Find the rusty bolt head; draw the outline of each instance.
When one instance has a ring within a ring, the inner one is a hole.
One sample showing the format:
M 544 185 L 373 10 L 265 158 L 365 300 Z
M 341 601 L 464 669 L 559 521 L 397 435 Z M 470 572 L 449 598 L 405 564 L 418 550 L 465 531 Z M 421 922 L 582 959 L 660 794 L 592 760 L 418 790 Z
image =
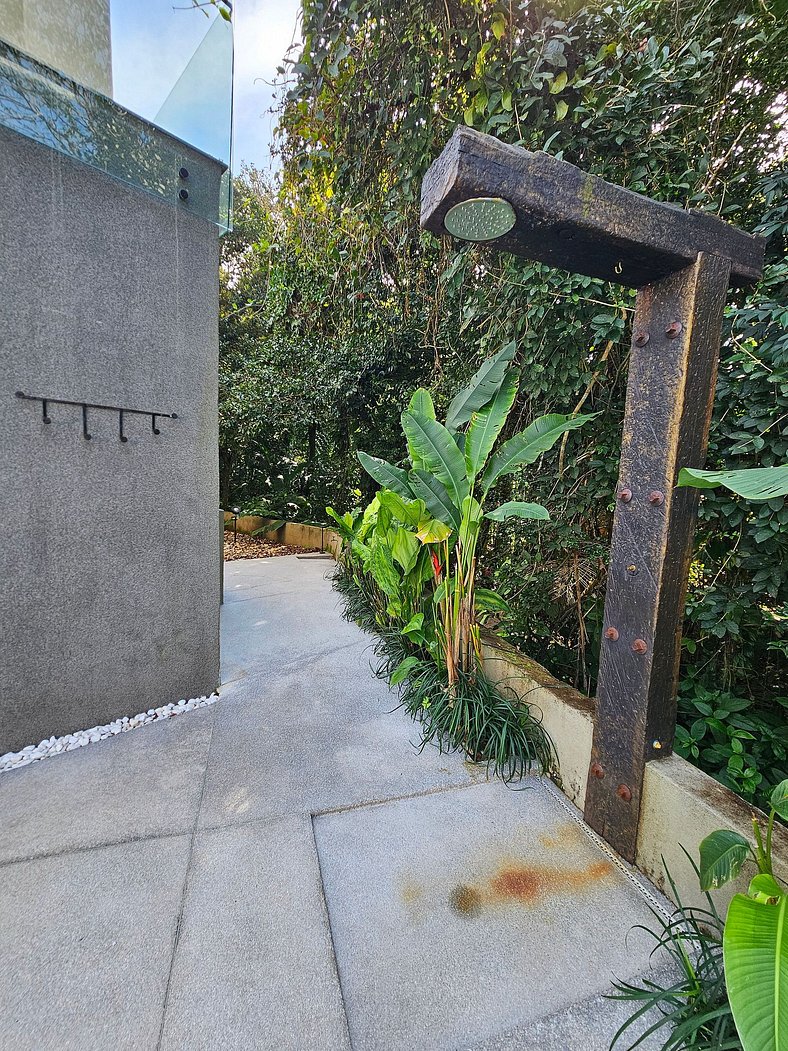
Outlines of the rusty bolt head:
M 610 640 L 614 641 L 618 640 L 619 636 L 619 632 L 616 628 L 611 626 L 606 629 L 604 633 L 605 637 Z
M 602 780 L 605 776 L 605 770 L 599 762 L 594 762 L 591 766 L 590 771 L 591 775 L 596 778 Z
M 647 649 L 647 643 L 642 639 L 636 639 L 632 644 L 632 649 L 634 653 L 642 654 L 646 653 Z
M 631 789 L 626 784 L 622 783 L 618 787 L 616 791 L 617 796 L 625 802 L 631 801 L 632 795 Z
M 639 329 L 634 335 L 633 340 L 636 346 L 641 347 L 645 346 L 649 342 L 650 336 L 648 332 Z
M 665 330 L 665 335 L 669 338 L 675 338 L 683 332 L 683 327 L 681 323 L 677 321 L 674 321 L 669 324 Z
M 632 492 L 629 488 L 624 488 L 619 491 L 618 496 L 620 501 L 624 503 L 629 503 L 632 499 Z
M 655 490 L 650 493 L 648 498 L 650 503 L 653 505 L 660 505 L 664 503 L 664 494 L 660 491 Z

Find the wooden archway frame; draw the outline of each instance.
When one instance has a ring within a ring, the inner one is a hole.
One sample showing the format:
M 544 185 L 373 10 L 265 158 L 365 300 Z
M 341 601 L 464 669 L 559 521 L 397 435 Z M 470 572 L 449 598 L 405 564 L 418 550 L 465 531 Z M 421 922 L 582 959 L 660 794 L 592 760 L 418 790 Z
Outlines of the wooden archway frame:
M 592 752 L 586 795 L 585 818 L 624 858 L 634 862 L 645 764 L 671 755 L 674 738 L 682 624 L 698 494 L 693 488 L 674 488 L 680 466 L 700 466 L 705 460 L 713 403 L 723 313 L 729 283 L 744 284 L 757 281 L 763 267 L 764 241 L 710 215 L 659 202 L 604 181 L 554 157 L 501 143 L 493 137 L 460 127 L 428 171 L 422 185 L 421 226 L 437 235 L 447 235 L 442 221 L 451 206 L 474 197 L 502 197 L 512 205 L 518 218 L 512 230 L 494 242 L 495 248 L 576 273 L 606 279 L 637 289 L 617 496 L 611 540 Z

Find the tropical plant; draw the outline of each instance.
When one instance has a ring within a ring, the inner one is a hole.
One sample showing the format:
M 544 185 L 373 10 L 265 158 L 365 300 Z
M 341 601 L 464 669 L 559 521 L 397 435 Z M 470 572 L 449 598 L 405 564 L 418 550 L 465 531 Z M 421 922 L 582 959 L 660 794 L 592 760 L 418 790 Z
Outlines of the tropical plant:
M 610 998 L 635 1003 L 637 1007 L 616 1033 L 611 1043 L 611 1051 L 625 1038 L 635 1037 L 626 1050 L 632 1051 L 654 1034 L 664 1035 L 663 1051 L 683 1051 L 686 1047 L 699 1051 L 741 1051 L 742 1046 L 737 1034 L 725 986 L 722 937 L 724 925 L 710 895 L 706 893 L 706 908 L 685 906 L 669 871 L 667 877 L 677 908 L 668 918 L 652 909 L 658 928 L 655 932 L 644 926 L 638 926 L 655 939 L 654 954 L 661 953 L 663 963 L 667 954 L 670 969 L 668 981 L 645 977 L 638 982 L 614 982 L 616 993 Z M 699 868 L 690 860 L 697 874 Z
M 481 661 L 478 611 L 506 607 L 498 593 L 476 586 L 477 543 L 483 519 L 499 523 L 508 519 L 549 520 L 548 510 L 540 504 L 508 500 L 495 509 L 484 511 L 489 495 L 501 479 L 536 461 L 566 433 L 582 426 L 591 416 L 550 414 L 537 419 L 519 433 L 497 444 L 518 391 L 520 371 L 512 365 L 516 347 L 512 341 L 484 362 L 468 384 L 451 400 L 444 425 L 438 421 L 430 392 L 417 389 L 401 419 L 409 456 L 409 470 L 360 452 L 359 461 L 376 482 L 394 492 L 392 497 L 380 492 L 378 499 L 412 508 L 417 536 L 425 543 L 442 545 L 441 556 L 433 561 L 437 586 L 433 597 L 436 606 L 435 635 L 451 691 L 463 675 L 473 677 Z M 432 516 L 426 527 L 416 524 L 421 507 Z
M 788 463 L 769 467 L 737 470 L 706 470 L 682 468 L 679 474 L 677 485 L 706 489 L 722 486 L 738 495 L 755 502 L 767 501 L 788 495 Z
M 723 951 L 726 986 L 733 1016 L 745 1051 L 786 1051 L 788 1047 L 788 888 L 774 876 L 772 858 L 772 837 L 776 816 L 788 820 L 788 783 L 786 779 L 772 791 L 765 833 L 757 818 L 753 817 L 754 847 L 739 833 L 729 830 L 714 831 L 700 845 L 700 884 L 704 891 L 724 885 L 738 876 L 747 861 L 755 862 L 757 873 L 750 881 L 747 894 L 736 893 L 729 906 L 723 936 Z

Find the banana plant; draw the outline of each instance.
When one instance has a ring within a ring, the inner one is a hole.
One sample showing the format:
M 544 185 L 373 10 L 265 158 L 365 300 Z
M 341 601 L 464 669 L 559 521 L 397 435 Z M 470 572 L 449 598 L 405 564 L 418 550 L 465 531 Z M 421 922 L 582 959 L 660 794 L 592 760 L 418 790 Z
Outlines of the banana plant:
M 476 547 L 483 518 L 498 522 L 514 517 L 529 520 L 548 520 L 548 510 L 539 504 L 510 500 L 491 510 L 486 510 L 490 493 L 501 479 L 532 463 L 553 446 L 563 434 L 582 426 L 591 416 L 546 415 L 535 420 L 524 430 L 499 445 L 499 439 L 519 389 L 520 371 L 512 364 L 517 346 L 512 341 L 483 363 L 471 382 L 453 398 L 443 424 L 438 421 L 431 395 L 423 388 L 416 391 L 401 419 L 408 450 L 409 468 L 403 468 L 361 452 L 357 453 L 362 466 L 377 482 L 406 501 L 421 501 L 434 520 L 445 527 L 446 533 L 441 546 L 441 565 L 435 576 L 436 631 L 451 686 L 461 673 L 474 674 L 481 660 L 478 613 L 479 606 L 499 598 L 476 588 Z
M 745 1051 L 788 1051 L 788 888 L 774 877 L 772 858 L 772 836 L 776 815 L 788 821 L 788 779 L 774 789 L 770 800 L 771 808 L 764 834 L 757 819 L 753 817 L 754 849 L 743 835 L 729 830 L 719 830 L 706 837 L 700 847 L 700 882 L 703 890 L 716 888 L 736 878 L 747 861 L 754 861 L 758 871 L 750 882 L 747 894 L 735 894 L 728 909 L 723 936 L 723 956 L 726 987 L 735 1023 Z
M 720 485 L 741 496 L 754 502 L 762 502 L 788 495 L 788 463 L 771 467 L 723 471 L 717 471 L 682 468 L 679 474 L 677 485 L 698 488 L 714 488 Z
M 449 529 L 430 515 L 422 500 L 405 500 L 392 490 L 382 489 L 361 515 L 346 514 L 340 517 L 330 506 L 325 510 L 333 518 L 345 543 L 345 562 L 350 562 L 355 572 L 367 573 L 374 581 L 382 600 L 376 603 L 377 620 L 380 624 L 402 624 L 402 633 L 413 643 L 428 646 L 431 640 L 429 626 L 422 608 L 425 583 L 432 580 L 434 571 L 429 545 L 439 543 L 449 535 Z

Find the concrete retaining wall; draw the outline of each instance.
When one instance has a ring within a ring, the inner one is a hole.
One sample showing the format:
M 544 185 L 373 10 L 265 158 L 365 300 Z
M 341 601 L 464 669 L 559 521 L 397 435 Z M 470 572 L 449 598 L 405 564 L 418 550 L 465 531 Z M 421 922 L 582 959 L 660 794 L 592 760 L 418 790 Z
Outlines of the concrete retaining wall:
M 3 452 L 0 516 L 5 530 L 0 565 L 3 581 L 0 615 L 0 753 L 166 703 L 213 692 L 219 680 L 219 550 L 215 539 L 217 501 L 218 228 L 167 201 L 159 199 L 0 127 L 0 287 L 0 442 Z M 15 398 L 17 392 L 178 413 L 178 420 L 160 420 L 160 436 L 153 435 L 149 417 L 126 417 L 127 443 L 120 443 L 117 413 L 90 412 L 91 441 L 84 440 L 80 408 L 51 405 L 51 425 L 43 424 L 41 404 Z
M 341 540 L 336 532 L 328 528 L 292 522 L 282 522 L 277 527 L 263 534 L 267 539 L 291 546 L 312 550 L 322 550 L 330 553 L 336 558 L 341 548 Z M 239 515 L 236 524 L 238 532 L 251 534 L 263 528 L 268 524 L 280 521 L 253 515 Z M 225 523 L 232 523 L 234 517 L 232 512 L 224 512 Z
M 703 907 L 706 903 L 691 864 L 682 848 L 697 862 L 699 843 L 712 831 L 729 827 L 752 840 L 751 815 L 761 813 L 709 776 L 675 754 L 664 759 L 652 761 L 646 766 L 636 858 L 637 867 L 670 897 L 674 897 L 666 877 L 669 870 L 683 903 Z M 591 755 L 595 708 L 594 700 L 561 683 L 542 667 L 503 641 L 487 636 L 484 649 L 485 665 L 489 677 L 541 710 L 545 726 L 553 740 L 558 755 L 563 792 L 582 810 Z M 788 833 L 780 827 L 774 835 L 775 873 L 788 881 Z M 745 891 L 755 868 L 747 867 L 741 880 L 714 892 L 713 900 L 723 914 L 734 892 Z

